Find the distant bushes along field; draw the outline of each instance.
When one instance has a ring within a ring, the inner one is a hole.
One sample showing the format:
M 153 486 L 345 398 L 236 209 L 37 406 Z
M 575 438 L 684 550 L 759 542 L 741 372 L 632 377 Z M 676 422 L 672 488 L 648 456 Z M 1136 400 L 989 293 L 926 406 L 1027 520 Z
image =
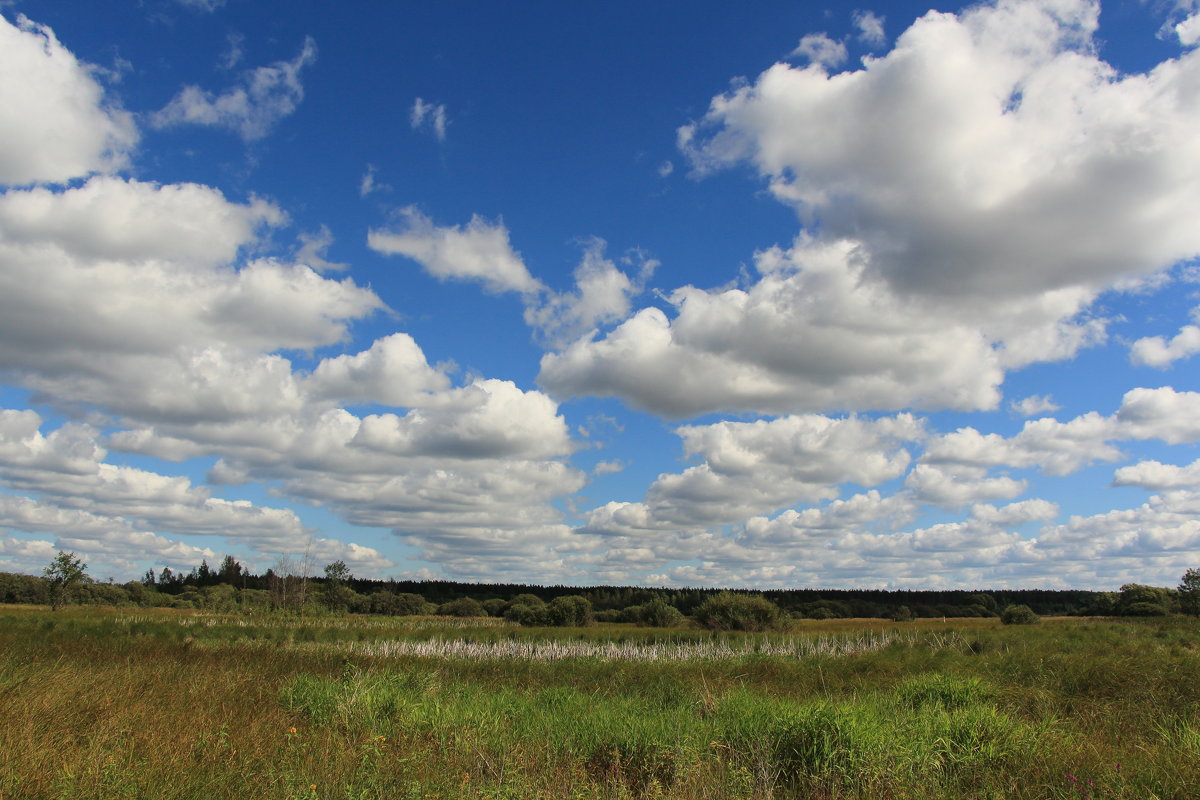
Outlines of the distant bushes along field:
M 642 587 L 577 587 L 356 579 L 341 561 L 326 566 L 322 577 L 303 574 L 313 570 L 284 561 L 260 575 L 249 572 L 228 555 L 216 570 L 204 563 L 188 572 L 148 571 L 142 579 L 121 584 L 89 578 L 81 561 L 62 552 L 42 576 L 0 572 L 0 603 L 67 604 L 188 608 L 227 612 L 318 614 L 349 613 L 403 616 L 494 617 L 529 626 L 578 626 L 598 622 L 669 628 L 691 619 L 700 627 L 716 630 L 770 631 L 780 629 L 793 619 L 886 618 L 901 621 L 923 618 L 1007 617 L 1010 622 L 1020 607 L 1037 616 L 1107 616 L 1152 617 L 1180 613 L 1200 615 L 1200 571 L 1189 569 L 1176 589 L 1131 583 L 1114 592 L 1019 590 L 975 591 L 784 590 L 760 592 L 699 589 L 654 589 Z

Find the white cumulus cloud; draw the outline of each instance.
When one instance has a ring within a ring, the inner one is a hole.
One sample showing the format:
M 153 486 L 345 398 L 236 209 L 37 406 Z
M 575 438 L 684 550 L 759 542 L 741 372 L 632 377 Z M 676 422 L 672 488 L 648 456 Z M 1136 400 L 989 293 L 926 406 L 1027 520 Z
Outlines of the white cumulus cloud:
M 1192 324 L 1182 327 L 1176 335 L 1169 340 L 1160 336 L 1140 338 L 1131 345 L 1130 359 L 1133 364 L 1164 368 L 1168 367 L 1176 361 L 1200 353 L 1200 325 Z M 1200 321 L 1200 309 L 1193 309 L 1191 317 Z
M 1113 486 L 1134 486 L 1152 490 L 1163 490 L 1200 487 L 1200 460 L 1185 466 L 1172 465 L 1150 460 L 1120 468 L 1114 474 Z
M 0 15 L 0 98 L 0 142 L 0 184 L 23 185 L 38 182 L 61 183 L 97 172 L 112 172 L 125 166 L 139 137 L 131 115 L 105 100 L 103 89 L 96 81 L 89 66 L 80 62 L 59 42 L 51 30 L 19 14 L 16 26 Z
M 512 247 L 507 229 L 502 222 L 491 223 L 476 215 L 464 226 L 436 226 L 430 218 L 412 206 L 399 212 L 398 224 L 389 229 L 373 229 L 368 232 L 368 247 L 384 254 L 405 256 L 418 262 L 430 274 L 440 279 L 476 280 L 482 282 L 487 290 L 494 293 L 513 291 L 524 293 L 535 292 L 542 288 L 541 283 L 532 277 L 519 254 Z
M 770 248 L 756 255 L 757 275 L 746 288 L 709 290 L 686 286 L 668 294 L 674 316 L 654 307 L 637 310 L 611 332 L 544 356 L 539 382 L 554 394 L 619 396 L 638 408 L 677 418 L 711 412 L 791 413 L 809 411 L 995 408 L 1005 371 L 1038 362 L 1066 359 L 1105 340 L 1108 321 L 1089 312 L 1099 292 L 1161 271 L 1200 252 L 1200 196 L 1190 189 L 1200 181 L 1200 105 L 1190 100 L 1200 73 L 1200 57 L 1194 50 L 1140 75 L 1122 75 L 1096 56 L 1097 5 L 1085 0 L 1040 3 L 1003 0 L 955 14 L 928 13 L 901 35 L 889 53 L 839 75 L 780 63 L 726 95 L 715 97 L 704 120 L 680 130 L 680 145 L 700 172 L 745 163 L 753 164 L 780 200 L 797 208 L 807 228 L 790 249 Z

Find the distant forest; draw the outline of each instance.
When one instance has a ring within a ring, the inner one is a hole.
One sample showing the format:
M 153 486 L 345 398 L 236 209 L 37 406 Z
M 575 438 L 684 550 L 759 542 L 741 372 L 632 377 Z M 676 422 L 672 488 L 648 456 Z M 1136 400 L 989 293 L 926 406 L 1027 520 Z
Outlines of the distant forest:
M 802 619 L 863 618 L 909 619 L 1000 616 L 1009 606 L 1023 605 L 1044 616 L 1085 615 L 1157 615 L 1181 611 L 1179 593 L 1172 589 L 1129 584 L 1116 593 L 1081 590 L 1000 589 L 956 590 L 795 589 L 754 591 L 707 588 L 655 588 L 627 586 L 579 586 L 366 579 L 353 577 L 342 561 L 325 566 L 323 577 L 306 577 L 286 567 L 254 575 L 228 555 L 216 569 L 205 562 L 187 573 L 149 570 L 141 580 L 122 584 L 92 580 L 83 569 L 66 588 L 50 567 L 44 576 L 0 572 L 0 603 L 45 604 L 69 590 L 68 603 L 192 608 L 228 612 L 357 613 L 399 615 L 503 616 L 517 604 L 550 606 L 557 598 L 569 598 L 597 621 L 639 621 L 642 608 L 667 606 L 688 617 L 708 600 L 722 593 L 763 598 L 788 617 Z

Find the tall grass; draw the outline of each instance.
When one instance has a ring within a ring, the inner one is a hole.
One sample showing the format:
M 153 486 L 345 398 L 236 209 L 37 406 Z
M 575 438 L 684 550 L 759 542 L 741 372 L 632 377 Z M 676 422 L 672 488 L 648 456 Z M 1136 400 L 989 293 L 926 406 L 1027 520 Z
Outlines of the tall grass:
M 1193 621 L 1052 621 L 1022 630 L 984 624 L 892 626 L 878 622 L 800 627 L 786 636 L 715 636 L 698 631 L 649 632 L 607 627 L 559 631 L 410 625 L 403 621 L 237 619 L 162 611 L 134 616 L 96 610 L 0 609 L 0 798 L 280 798 L 794 798 L 1188 798 L 1200 796 L 1200 635 Z

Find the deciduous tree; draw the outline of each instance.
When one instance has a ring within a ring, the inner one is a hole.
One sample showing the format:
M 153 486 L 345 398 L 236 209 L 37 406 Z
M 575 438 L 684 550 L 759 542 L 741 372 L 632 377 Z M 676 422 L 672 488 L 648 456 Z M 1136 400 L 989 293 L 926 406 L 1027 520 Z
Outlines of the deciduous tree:
M 60 550 L 50 565 L 42 571 L 49 584 L 51 605 L 53 610 L 57 611 L 69 600 L 72 592 L 76 586 L 87 580 L 86 569 L 87 565 L 72 552 L 68 553 Z
M 322 594 L 325 605 L 332 611 L 343 611 L 347 609 L 354 595 L 348 584 L 352 579 L 352 575 L 347 565 L 340 559 L 324 567 L 324 583 L 322 587 Z
M 1194 616 L 1200 616 L 1200 569 L 1191 568 L 1187 570 L 1182 577 L 1181 582 L 1177 588 L 1180 608 L 1183 613 Z

